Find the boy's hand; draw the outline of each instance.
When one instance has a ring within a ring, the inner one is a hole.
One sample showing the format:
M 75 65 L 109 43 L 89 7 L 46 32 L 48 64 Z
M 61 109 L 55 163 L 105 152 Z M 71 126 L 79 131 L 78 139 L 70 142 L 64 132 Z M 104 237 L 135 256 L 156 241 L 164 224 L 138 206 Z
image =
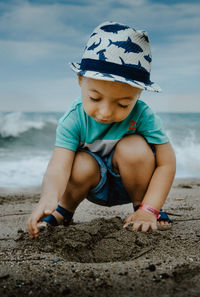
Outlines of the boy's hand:
M 125 228 L 129 225 L 132 224 L 132 227 L 134 231 L 138 231 L 139 229 L 143 232 L 147 232 L 149 229 L 156 230 L 157 230 L 157 220 L 155 216 L 148 212 L 141 209 L 136 210 L 138 211 L 132 213 L 126 218 L 125 223 L 123 227 Z
M 38 224 L 41 219 L 49 215 L 56 209 L 58 201 L 47 202 L 39 201 L 39 202 L 36 206 L 36 207 L 33 211 L 27 223 L 27 227 L 30 237 L 34 238 L 38 237 L 38 236 L 40 229 L 38 228 Z

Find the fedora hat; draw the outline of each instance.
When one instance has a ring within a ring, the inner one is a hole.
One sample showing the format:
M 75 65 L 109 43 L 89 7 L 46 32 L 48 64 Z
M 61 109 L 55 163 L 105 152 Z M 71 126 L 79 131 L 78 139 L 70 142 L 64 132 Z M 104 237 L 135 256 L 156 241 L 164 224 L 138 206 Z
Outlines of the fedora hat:
M 95 28 L 90 37 L 84 52 L 81 63 L 69 63 L 72 70 L 79 74 L 89 78 L 110 81 L 122 82 L 138 88 L 150 91 L 158 92 L 162 91 L 158 84 L 150 81 L 150 76 L 152 57 L 149 39 L 147 33 L 148 32 L 137 30 L 123 24 L 112 22 L 104 22 Z

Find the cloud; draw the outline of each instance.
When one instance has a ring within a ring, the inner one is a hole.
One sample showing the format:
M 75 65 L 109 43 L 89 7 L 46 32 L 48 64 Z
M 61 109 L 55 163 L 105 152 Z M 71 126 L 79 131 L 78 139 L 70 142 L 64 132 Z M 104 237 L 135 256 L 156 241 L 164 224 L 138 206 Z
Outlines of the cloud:
M 26 1 L 20 1 L 18 5 L 5 6 L 5 10 L 0 20 L 0 33 L 6 35 L 5 39 L 23 41 L 45 41 L 49 40 L 54 41 L 58 41 L 63 43 L 68 41 L 74 36 L 81 40 L 82 35 L 74 28 L 72 18 L 71 10 L 70 6 L 56 4 L 54 5 L 33 5 Z
M 141 99 L 147 103 L 154 111 L 159 112 L 181 112 L 185 113 L 190 112 L 200 112 L 200 97 L 199 92 L 189 92 L 184 94 L 168 93 L 164 92 L 160 94 L 158 94 L 143 92 L 145 93 L 142 93 Z
M 58 58 L 61 55 L 67 59 L 68 57 L 68 53 L 79 54 L 78 48 L 71 44 L 62 45 L 62 44 L 54 42 L 37 41 L 33 42 L 29 41 L 14 41 L 0 40 L 0 49 L 1 59 L 4 59 L 10 57 L 11 61 L 17 61 L 20 63 L 24 63 L 28 64 L 41 61 Z
M 75 74 L 73 78 L 47 79 L 42 80 L 37 79 L 33 80 L 28 79 L 26 80 L 19 80 L 12 83 L 8 82 L 3 84 L 5 85 L 0 87 L 1 91 L 0 96 L 0 101 L 1 111 L 62 111 L 66 111 L 70 106 L 73 99 L 80 95 L 80 88 L 78 84 Z
M 94 27 L 107 20 L 114 20 L 148 31 L 152 45 L 153 60 L 152 79 L 162 85 L 165 94 L 177 94 L 173 98 L 178 102 L 181 95 L 185 93 L 197 94 L 200 60 L 199 56 L 200 37 L 197 30 L 200 24 L 200 3 L 193 1 L 186 3 L 175 2 L 173 3 L 144 0 L 107 0 L 95 1 L 91 0 L 79 1 L 38 1 L 13 0 L 13 1 L 0 1 L 0 45 L 1 81 L 5 84 L 3 90 L 1 87 L 0 99 L 5 98 L 7 93 L 9 98 L 15 98 L 15 92 L 11 90 L 6 82 L 8 78 L 15 91 L 26 100 L 27 96 L 35 96 L 34 100 L 51 97 L 52 87 L 50 83 L 64 92 L 65 88 L 61 82 L 64 78 L 71 79 L 70 87 L 76 94 L 76 88 L 71 85 L 74 75 L 66 63 L 72 61 L 80 61 L 85 44 Z M 30 92 L 23 93 L 23 84 L 19 83 L 19 78 L 29 86 Z M 38 91 L 35 93 L 33 80 L 38 87 Z M 47 89 L 44 95 L 43 88 Z M 37 85 L 39 79 L 42 83 Z M 73 95 L 73 91 L 67 96 Z M 15 83 L 19 85 L 16 89 Z
M 181 77 L 185 80 L 189 80 L 193 77 L 194 83 L 199 74 L 200 60 L 199 50 L 200 44 L 200 36 L 196 33 L 189 34 L 184 35 L 180 34 L 174 35 L 168 43 L 168 44 L 161 43 L 153 46 L 153 68 L 156 69 L 155 72 L 158 72 L 161 80 L 174 79 Z
M 200 4 L 191 2 L 183 4 L 175 4 L 161 3 L 146 1 L 145 5 L 141 5 L 135 6 L 134 1 L 130 1 L 130 5 L 128 9 L 126 7 L 122 8 L 117 8 L 110 11 L 108 17 L 115 19 L 119 19 L 124 21 L 128 24 L 132 24 L 134 26 L 146 29 L 151 29 L 152 31 L 159 32 L 164 31 L 165 35 L 165 38 L 172 35 L 179 30 L 183 32 L 186 31 L 196 30 L 197 24 L 199 25 Z

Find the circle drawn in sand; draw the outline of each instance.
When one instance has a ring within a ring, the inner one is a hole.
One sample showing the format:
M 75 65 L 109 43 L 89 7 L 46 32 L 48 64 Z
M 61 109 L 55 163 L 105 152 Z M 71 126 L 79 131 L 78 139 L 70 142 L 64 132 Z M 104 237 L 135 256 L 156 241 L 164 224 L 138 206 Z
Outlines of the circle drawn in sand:
M 71 262 L 72 261 L 84 263 L 92 263 L 113 262 L 133 260 L 142 254 L 146 253 L 149 249 L 153 249 L 158 244 L 158 240 L 162 240 L 164 236 L 158 231 L 151 232 L 144 234 L 140 232 L 135 232 L 129 227 L 125 229 L 123 227 L 123 220 L 118 217 L 110 219 L 95 219 L 88 223 L 71 225 L 67 227 L 60 226 L 56 227 L 49 227 L 42 231 L 37 239 L 31 240 L 28 235 L 22 236 L 18 243 L 18 244 L 29 248 L 29 250 L 35 250 L 43 252 L 53 252 L 61 256 L 66 260 Z

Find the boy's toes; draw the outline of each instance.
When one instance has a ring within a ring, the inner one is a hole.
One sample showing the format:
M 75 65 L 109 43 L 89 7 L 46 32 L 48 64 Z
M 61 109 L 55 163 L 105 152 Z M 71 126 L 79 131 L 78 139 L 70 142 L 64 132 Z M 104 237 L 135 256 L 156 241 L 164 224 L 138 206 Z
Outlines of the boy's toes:
M 60 213 L 55 210 L 53 213 L 46 217 L 42 219 L 39 223 L 40 225 L 39 224 L 38 228 L 42 228 L 42 229 L 46 227 L 48 225 L 53 226 L 57 226 L 63 223 L 63 217 Z
M 68 226 L 72 221 L 73 213 L 62 207 L 63 206 L 58 205 L 58 206 L 54 212 L 46 217 L 42 219 L 41 220 L 38 224 L 38 228 L 41 229 L 45 228 L 48 225 L 53 226 L 57 226 L 63 224 L 61 225 Z
M 157 225 L 158 230 L 162 230 L 160 231 L 164 230 L 168 230 L 171 229 L 172 225 L 172 224 L 166 221 L 161 221 L 159 222 L 158 220 Z
M 39 230 L 42 230 L 46 228 L 47 227 L 47 223 L 45 222 L 39 222 L 37 225 L 37 228 L 38 226 Z
M 159 217 L 157 221 L 157 226 L 158 230 L 167 230 L 172 228 L 172 221 L 169 217 L 167 213 L 161 210 L 159 213 L 160 216 Z

